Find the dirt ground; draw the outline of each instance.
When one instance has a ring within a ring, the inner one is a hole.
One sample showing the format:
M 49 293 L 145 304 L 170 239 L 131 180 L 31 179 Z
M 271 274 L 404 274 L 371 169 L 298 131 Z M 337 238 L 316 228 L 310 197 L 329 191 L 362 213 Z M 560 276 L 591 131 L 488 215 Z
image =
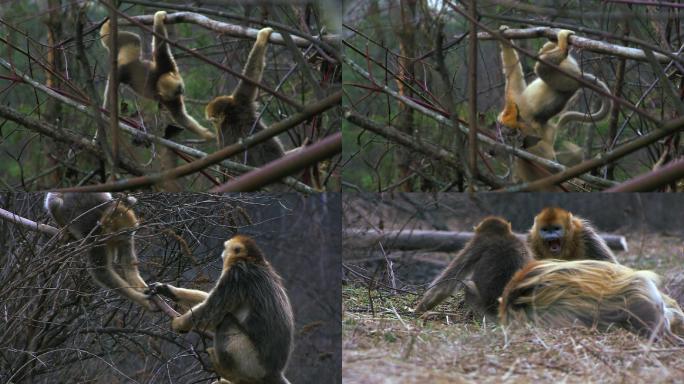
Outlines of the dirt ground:
M 519 383 L 562 382 L 653 383 L 684 383 L 684 347 L 660 342 L 652 342 L 618 328 L 602 332 L 583 328 L 543 329 L 531 327 L 505 330 L 494 324 L 484 322 L 461 305 L 459 296 L 452 298 L 437 308 L 437 316 L 427 321 L 418 320 L 410 310 L 420 297 L 412 292 L 423 290 L 410 285 L 396 285 L 396 292 L 383 280 L 373 283 L 370 290 L 361 268 L 346 264 L 346 283 L 343 287 L 343 380 L 344 384 L 359 383 Z M 620 262 L 630 267 L 653 270 L 664 276 L 664 287 L 674 289 L 670 293 L 682 303 L 684 289 L 681 282 L 684 275 L 684 248 L 681 237 L 640 233 L 627 235 L 630 251 L 617 254 Z

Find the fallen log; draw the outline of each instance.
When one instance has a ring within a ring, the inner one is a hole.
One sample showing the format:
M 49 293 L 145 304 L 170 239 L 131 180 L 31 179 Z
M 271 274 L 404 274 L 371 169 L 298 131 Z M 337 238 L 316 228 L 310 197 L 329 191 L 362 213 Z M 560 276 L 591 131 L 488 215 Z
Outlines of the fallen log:
M 373 229 L 350 228 L 343 231 L 343 248 L 361 248 L 374 247 L 381 243 L 384 250 L 401 250 L 405 251 L 418 250 L 436 252 L 452 252 L 460 250 L 473 236 L 473 232 L 460 232 L 425 230 L 389 230 L 380 232 Z M 624 236 L 608 234 L 598 234 L 613 251 L 628 251 L 628 246 Z M 522 240 L 526 240 L 527 234 L 516 234 Z

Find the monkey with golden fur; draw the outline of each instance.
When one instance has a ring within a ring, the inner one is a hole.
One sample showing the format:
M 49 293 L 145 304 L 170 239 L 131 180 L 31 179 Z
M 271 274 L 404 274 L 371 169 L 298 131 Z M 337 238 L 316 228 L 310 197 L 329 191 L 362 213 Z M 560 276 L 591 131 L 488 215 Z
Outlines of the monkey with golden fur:
M 671 315 L 667 313 L 665 300 L 658 287 L 659 277 L 651 271 L 638 271 L 612 262 L 591 260 L 567 261 L 541 260 L 531 262 L 515 274 L 504 290 L 499 307 L 499 317 L 502 325 L 527 322 L 544 327 L 564 327 L 576 325 L 606 329 L 612 325 L 617 325 L 640 335 L 657 338 L 664 336 L 681 340 L 676 335 L 677 330 L 672 328 Z M 681 325 L 682 318 L 675 318 Z
M 219 146 L 223 146 L 239 142 L 242 139 L 266 128 L 258 118 L 255 101 L 257 96 L 257 86 L 240 80 L 231 95 L 215 97 L 205 108 L 206 119 L 211 121 L 216 129 Z M 261 81 L 265 65 L 265 57 L 268 41 L 273 28 L 263 28 L 259 32 L 242 72 L 244 76 L 257 83 Z M 247 150 L 247 164 L 258 167 L 284 156 L 285 152 L 282 144 L 277 137 L 272 137 L 267 141 Z
M 487 217 L 476 226 L 474 236 L 431 284 L 414 311 L 421 314 L 434 307 L 454 293 L 462 285 L 466 290 L 466 302 L 477 310 L 491 317 L 496 317 L 498 300 L 502 293 L 504 288 L 515 272 L 532 259 L 529 255 L 524 243 L 513 234 L 510 223 L 500 217 Z
M 205 139 L 214 139 L 214 135 L 210 130 L 202 126 L 192 117 L 187 113 L 184 101 L 184 83 L 169 46 L 165 40 L 152 36 L 152 60 L 142 59 L 141 41 L 140 36 L 134 33 L 125 31 L 118 31 L 117 71 L 120 82 L 128 85 L 140 96 L 157 101 L 167 109 L 176 123 Z M 167 13 L 163 11 L 155 12 L 153 28 L 154 33 L 167 37 L 167 33 L 164 23 Z M 110 23 L 108 19 L 100 28 L 101 43 L 109 52 Z M 105 100 L 108 99 L 109 80 L 105 92 Z
M 617 263 L 617 259 L 604 240 L 598 234 L 596 230 L 589 221 L 578 217 L 566 210 L 555 207 L 547 207 L 535 216 L 534 223 L 529 232 L 527 241 L 535 259 L 586 260 L 599 260 Z
M 536 138 L 537 142 L 523 148 L 531 153 L 550 160 L 556 160 L 556 152 L 554 147 L 558 130 L 572 121 L 587 122 L 597 122 L 607 117 L 612 105 L 612 100 L 603 100 L 600 109 L 594 113 L 586 114 L 575 111 L 567 111 L 561 114 L 555 124 L 549 120 L 562 112 L 581 86 L 578 81 L 565 75 L 561 72 L 540 61 L 536 63 L 534 70 L 538 77 L 528 85 L 524 78 L 524 74 L 520 59 L 516 51 L 508 45 L 501 43 L 501 51 L 504 74 L 506 78 L 505 95 L 505 105 L 498 118 L 500 123 L 514 129 L 520 130 L 524 136 Z M 609 89 L 605 83 L 589 73 L 581 71 L 577 62 L 569 53 L 568 38 L 575 32 L 567 30 L 560 30 L 557 35 L 557 43 L 547 42 L 538 52 L 540 59 L 556 65 L 566 73 L 593 82 L 610 94 Z M 517 157 L 514 174 L 517 181 L 528 182 L 547 176 L 550 172 L 542 166 Z M 566 152 L 581 152 L 581 148 L 570 142 L 562 144 Z M 567 158 L 577 158 L 577 153 L 570 153 Z M 507 30 L 508 26 L 501 26 L 500 30 Z M 555 192 L 560 188 L 552 188 Z
M 174 287 L 170 284 L 154 283 L 150 285 L 149 294 L 161 294 L 192 308 L 172 321 L 173 331 L 187 332 L 193 329 L 215 331 L 213 348 L 207 350 L 215 370 L 223 380 L 234 384 L 245 383 L 269 383 L 278 384 L 289 383 L 284 374 L 291 353 L 294 327 L 293 312 L 281 278 L 266 259 L 254 240 L 238 234 L 224 243 L 222 274 L 214 287 L 209 293 L 201 291 Z
M 594 260 L 605 261 L 619 264 L 618 260 L 605 242 L 600 236 L 589 221 L 578 217 L 563 209 L 555 207 L 546 207 L 535 218 L 533 226 L 528 234 L 528 245 L 532 251 L 534 257 L 539 260 L 548 259 L 553 259 L 569 261 L 576 260 Z M 684 336 L 684 312 L 676 301 L 666 294 L 661 293 L 665 307 L 666 316 L 669 320 L 672 330 L 677 334 Z
M 149 310 L 155 309 L 144 292 L 147 285 L 138 272 L 138 263 L 134 241 L 134 232 L 138 225 L 138 220 L 133 210 L 126 204 L 114 199 L 110 193 L 63 193 L 49 192 L 45 199 L 45 209 L 59 226 L 66 226 L 70 234 L 76 239 L 83 239 L 94 235 L 103 237 L 102 241 L 95 239 L 88 258 L 88 271 L 96 282 L 104 288 L 110 289 Z M 117 258 L 119 262 L 118 266 L 122 274 L 115 271 L 113 263 Z M 127 204 L 132 205 L 136 200 L 130 197 Z

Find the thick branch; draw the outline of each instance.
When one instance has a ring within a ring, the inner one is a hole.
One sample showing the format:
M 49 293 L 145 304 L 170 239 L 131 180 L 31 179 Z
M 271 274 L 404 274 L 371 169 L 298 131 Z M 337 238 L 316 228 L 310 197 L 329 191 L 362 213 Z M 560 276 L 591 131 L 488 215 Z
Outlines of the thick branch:
M 609 189 L 605 190 L 605 192 L 635 192 L 652 191 L 676 181 L 684 178 L 684 159 L 679 159 L 668 164 L 658 169 L 633 178 L 623 183 Z
M 245 174 L 220 186 L 215 187 L 211 192 L 254 191 L 262 187 L 279 180 L 285 176 L 292 174 L 333 156 L 341 152 L 342 148 L 342 136 L 340 131 L 317 142 L 310 146 L 300 149 L 293 153 L 272 162 L 254 171 Z
M 62 191 L 83 192 L 91 192 L 120 191 L 145 187 L 191 174 L 244 151 L 294 127 L 303 122 L 339 104 L 341 100 L 342 91 L 339 91 L 318 102 L 306 106 L 303 111 L 279 122 L 273 124 L 268 128 L 244 139 L 237 143 L 225 147 L 205 157 L 167 171 L 105 184 L 63 189 Z
M 390 230 L 379 232 L 372 229 L 364 229 L 353 228 L 344 230 L 343 241 L 344 248 L 363 248 L 376 246 L 380 241 L 385 250 L 390 249 L 407 251 L 412 250 L 419 250 L 435 252 L 454 252 L 460 250 L 475 235 L 471 232 L 434 231 L 428 230 Z M 627 251 L 628 246 L 624 236 L 605 234 L 599 234 L 612 250 Z M 525 241 L 528 234 L 516 234 L 517 237 Z
M 627 47 L 575 35 L 571 35 L 567 41 L 575 47 L 598 53 L 621 57 L 644 62 L 648 61 L 647 57 L 642 49 Z M 516 29 L 508 29 L 500 33 L 507 39 L 525 39 L 545 37 L 551 40 L 556 40 L 558 29 L 546 27 L 532 27 L 534 28 Z M 485 40 L 497 40 L 497 37 L 487 32 L 478 32 L 478 39 Z M 672 60 L 666 56 L 660 53 L 654 52 L 657 61 L 661 63 L 667 63 Z
M 258 29 L 246 27 L 239 25 L 222 22 L 214 20 L 198 13 L 190 12 L 177 12 L 166 15 L 165 24 L 190 23 L 198 25 L 213 31 L 219 32 L 231 37 L 256 39 Z M 133 16 L 130 18 L 145 25 L 153 25 L 154 15 L 141 15 L 139 16 Z M 284 45 L 286 44 L 283 37 L 280 33 L 273 32 L 268 41 L 273 44 Z M 312 44 L 308 40 L 298 36 L 292 36 L 293 43 L 301 48 L 305 48 Z M 338 38 L 334 35 L 327 35 L 323 37 L 323 41 L 337 42 Z M 320 40 L 320 36 L 314 36 L 314 40 Z

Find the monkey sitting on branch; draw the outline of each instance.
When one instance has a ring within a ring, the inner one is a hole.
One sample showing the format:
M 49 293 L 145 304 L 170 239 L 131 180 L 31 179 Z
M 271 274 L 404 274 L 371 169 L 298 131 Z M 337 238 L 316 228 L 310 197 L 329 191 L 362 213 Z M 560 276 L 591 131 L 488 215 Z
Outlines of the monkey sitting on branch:
M 654 338 L 669 337 L 682 341 L 673 331 L 671 324 L 673 314 L 666 311 L 664 296 L 658 288 L 659 277 L 651 271 L 637 271 L 612 262 L 591 260 L 571 261 L 544 260 L 531 262 L 515 274 L 504 290 L 499 307 L 499 317 L 502 325 L 528 322 L 545 327 L 564 327 L 576 325 L 605 329 L 612 325 L 616 325 L 638 334 Z M 681 324 L 682 318 L 673 318 Z
M 142 58 L 141 42 L 140 36 L 134 33 L 120 30 L 117 35 L 118 46 L 117 57 L 117 69 L 119 81 L 124 84 L 128 85 L 140 96 L 157 101 L 169 111 L 174 121 L 181 126 L 191 131 L 204 139 L 211 139 L 215 137 L 211 131 L 201 125 L 187 113 L 184 101 L 184 83 L 167 41 L 153 35 L 152 42 L 152 60 L 146 60 Z M 157 11 L 154 16 L 153 30 L 155 34 L 167 37 L 167 33 L 164 23 L 167 13 L 163 11 Z M 110 23 L 108 19 L 100 29 L 101 43 L 110 52 Z M 104 95 L 105 107 L 107 106 L 109 84 L 111 80 L 108 80 Z
M 423 313 L 431 309 L 454 293 L 461 287 L 465 288 L 465 300 L 467 304 L 491 318 L 495 318 L 497 313 L 498 299 L 501 295 L 505 286 L 516 271 L 532 259 L 529 255 L 524 243 L 513 234 L 510 223 L 499 217 L 488 217 L 481 221 L 475 228 L 474 236 L 432 283 L 415 309 L 415 313 Z
M 218 143 L 220 147 L 238 142 L 242 139 L 266 128 L 257 115 L 256 107 L 257 87 L 253 84 L 240 80 L 231 95 L 215 97 L 205 108 L 206 119 L 212 122 L 217 132 Z M 265 65 L 265 56 L 270 35 L 274 32 L 272 28 L 264 28 L 259 31 L 255 42 L 250 52 L 242 72 L 245 77 L 257 83 L 261 81 Z M 275 136 L 247 151 L 247 165 L 258 167 L 284 156 L 285 152 L 281 141 Z
M 551 160 L 556 160 L 556 152 L 554 147 L 558 130 L 571 121 L 587 122 L 597 122 L 607 117 L 612 105 L 612 100 L 604 99 L 599 110 L 593 113 L 586 114 L 575 111 L 567 111 L 561 114 L 554 125 L 550 120 L 563 111 L 580 88 L 580 84 L 576 79 L 569 77 L 565 73 L 584 79 L 596 84 L 609 94 L 611 92 L 605 83 L 589 73 L 582 71 L 576 61 L 569 53 L 568 37 L 575 32 L 567 30 L 560 30 L 557 35 L 557 43 L 547 42 L 538 52 L 540 59 L 560 67 L 562 72 L 540 61 L 535 64 L 534 71 L 538 77 L 528 85 L 525 80 L 520 58 L 515 50 L 507 44 L 501 43 L 501 54 L 504 74 L 506 79 L 504 108 L 498 117 L 500 123 L 514 129 L 520 130 L 525 137 L 524 149 L 535 155 Z M 541 166 L 524 159 L 516 158 L 514 174 L 515 179 L 520 182 L 530 182 L 547 176 L 550 172 Z M 563 143 L 567 150 L 581 152 L 581 148 L 572 143 Z M 500 30 L 507 30 L 508 26 L 501 26 Z M 558 187 L 551 189 L 558 192 Z M 581 154 L 570 155 L 576 157 Z
M 221 383 L 263 383 L 284 384 L 289 383 L 284 374 L 291 352 L 294 328 L 293 312 L 281 278 L 266 259 L 254 240 L 246 236 L 238 235 L 225 242 L 222 255 L 223 269 L 220 277 L 213 289 L 209 292 L 175 287 L 169 284 L 152 283 L 148 291 L 149 295 L 160 294 L 166 296 L 182 305 L 193 306 L 180 317 L 174 318 L 171 325 L 174 331 L 187 332 L 194 329 L 215 332 L 213 348 L 207 349 L 214 368 L 221 377 Z
M 49 192 L 45 199 L 45 209 L 59 226 L 66 227 L 71 235 L 76 239 L 91 239 L 93 244 L 88 257 L 88 271 L 95 281 L 104 288 L 110 289 L 149 310 L 156 309 L 144 292 L 147 285 L 138 272 L 138 263 L 134 241 L 134 232 L 138 225 L 138 220 L 133 210 L 125 204 L 112 198 L 111 193 L 63 193 Z M 116 259 L 122 275 L 116 271 L 113 264 Z M 135 199 L 131 197 L 127 202 L 131 205 L 135 203 Z M 101 241 L 94 236 L 102 237 Z

